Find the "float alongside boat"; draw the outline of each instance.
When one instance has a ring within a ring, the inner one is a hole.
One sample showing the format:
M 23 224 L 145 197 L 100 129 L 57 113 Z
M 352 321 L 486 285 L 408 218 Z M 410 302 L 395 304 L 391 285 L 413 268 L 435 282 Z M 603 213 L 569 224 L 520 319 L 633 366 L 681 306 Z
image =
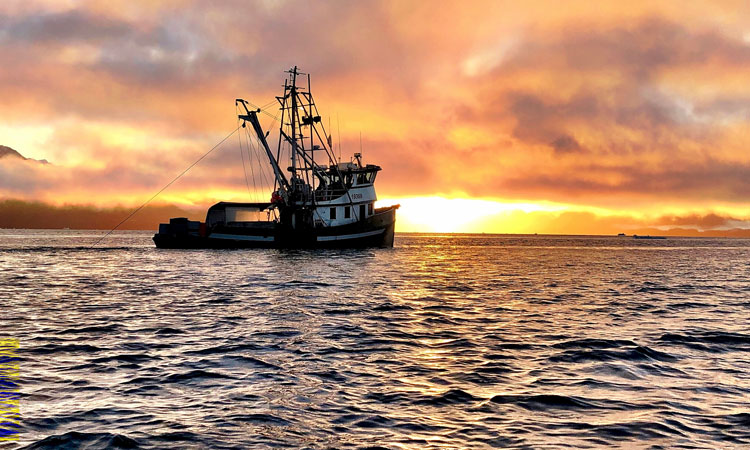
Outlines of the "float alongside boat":
M 393 247 L 395 218 L 399 204 L 375 209 L 374 204 L 377 198 L 374 185 L 380 166 L 362 163 L 361 153 L 355 153 L 351 162 L 340 162 L 333 153 L 331 135 L 326 133 L 310 90 L 310 78 L 307 74 L 307 89 L 297 86 L 298 78 L 302 74 L 296 67 L 290 70 L 284 86 L 284 95 L 277 98 L 281 112 L 279 144 L 276 154 L 272 152 L 258 119 L 259 109 L 249 109 L 246 101 L 237 98 L 236 103 L 245 112 L 239 115 L 243 128 L 249 123 L 273 170 L 274 186 L 270 201 L 265 203 L 220 202 L 210 207 L 203 222 L 173 217 L 168 224 L 161 224 L 153 239 L 158 248 L 318 248 L 341 247 Z M 291 164 L 288 168 L 289 178 L 281 170 L 280 157 L 282 144 L 289 146 Z M 325 165 L 315 160 L 324 154 Z

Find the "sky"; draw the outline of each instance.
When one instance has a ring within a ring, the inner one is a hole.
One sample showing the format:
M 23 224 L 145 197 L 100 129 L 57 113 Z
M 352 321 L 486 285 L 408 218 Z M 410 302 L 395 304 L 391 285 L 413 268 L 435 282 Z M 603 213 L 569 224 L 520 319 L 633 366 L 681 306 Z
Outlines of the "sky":
M 235 97 L 266 106 L 280 93 L 285 71 L 295 65 L 311 75 L 314 94 L 326 125 L 345 160 L 361 148 L 365 161 L 383 166 L 376 183 L 380 204 L 400 203 L 398 231 L 593 234 L 637 232 L 750 236 L 750 190 L 750 4 L 745 2 L 435 1 L 124 1 L 5 1 L 0 2 L 0 141 L 30 159 L 0 158 L 0 199 L 17 205 L 92 209 L 131 208 L 140 205 L 237 127 Z M 206 206 L 219 200 L 258 201 L 268 197 L 261 160 L 235 134 L 153 202 L 202 213 Z M 273 130 L 272 118 L 262 116 L 263 126 Z

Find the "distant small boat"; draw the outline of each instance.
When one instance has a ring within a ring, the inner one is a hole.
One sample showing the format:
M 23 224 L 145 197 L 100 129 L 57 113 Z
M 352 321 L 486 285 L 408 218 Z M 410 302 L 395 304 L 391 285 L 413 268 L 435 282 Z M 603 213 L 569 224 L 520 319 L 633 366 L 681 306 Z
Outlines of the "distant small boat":
M 374 183 L 381 166 L 362 163 L 361 153 L 355 153 L 352 162 L 340 162 L 333 153 L 331 136 L 323 127 L 317 107 L 310 92 L 310 79 L 308 74 L 306 87 L 298 86 L 298 76 L 303 75 L 295 66 L 289 73 L 282 96 L 276 97 L 280 105 L 280 136 L 276 153 L 272 152 L 257 116 L 261 109 L 248 109 L 246 100 L 237 99 L 236 104 L 246 112 L 238 116 L 244 127 L 250 124 L 267 157 L 274 174 L 274 189 L 269 202 L 259 203 L 218 202 L 208 209 L 205 222 L 191 221 L 186 218 L 172 218 L 169 223 L 161 224 L 153 240 L 158 248 L 270 248 L 393 247 L 397 205 L 375 208 L 376 195 Z M 289 178 L 283 173 L 280 152 L 283 144 L 290 148 Z
M 666 237 L 664 236 L 660 236 L 640 235 L 642 236 L 637 235 L 633 235 L 633 238 L 636 239 L 666 239 Z
M 617 237 L 618 236 L 619 237 L 623 237 L 627 235 L 624 233 L 618 233 Z

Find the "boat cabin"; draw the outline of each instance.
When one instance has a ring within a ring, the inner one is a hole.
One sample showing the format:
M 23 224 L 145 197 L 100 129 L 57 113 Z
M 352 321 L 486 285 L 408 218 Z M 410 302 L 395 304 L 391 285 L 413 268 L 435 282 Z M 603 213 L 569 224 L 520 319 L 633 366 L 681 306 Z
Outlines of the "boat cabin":
M 329 168 L 325 171 L 317 173 L 319 183 L 315 190 L 315 198 L 316 202 L 326 202 L 334 200 L 343 196 L 350 190 L 367 187 L 372 187 L 378 171 L 380 171 L 381 167 L 369 164 L 363 168 L 351 163 L 340 163 L 338 166 Z
M 208 209 L 206 217 L 206 225 L 210 229 L 222 226 L 242 226 L 251 227 L 251 224 L 263 224 L 274 223 L 276 216 L 271 207 L 273 203 L 248 203 L 226 202 L 219 202 Z

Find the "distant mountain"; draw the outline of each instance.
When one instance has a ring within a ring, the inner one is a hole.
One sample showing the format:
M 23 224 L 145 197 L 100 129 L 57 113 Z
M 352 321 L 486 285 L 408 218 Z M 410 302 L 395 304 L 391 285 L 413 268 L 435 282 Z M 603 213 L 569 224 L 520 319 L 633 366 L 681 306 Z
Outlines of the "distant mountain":
M 0 158 L 6 157 L 7 156 L 19 158 L 26 160 L 28 158 L 26 158 L 18 152 L 15 150 L 11 148 L 6 146 L 0 145 Z
M 37 162 L 44 164 L 48 164 L 49 163 L 46 159 L 38 160 L 33 159 L 25 157 L 17 151 L 12 148 L 2 145 L 0 145 L 0 159 L 6 157 L 11 158 L 15 158 Z

